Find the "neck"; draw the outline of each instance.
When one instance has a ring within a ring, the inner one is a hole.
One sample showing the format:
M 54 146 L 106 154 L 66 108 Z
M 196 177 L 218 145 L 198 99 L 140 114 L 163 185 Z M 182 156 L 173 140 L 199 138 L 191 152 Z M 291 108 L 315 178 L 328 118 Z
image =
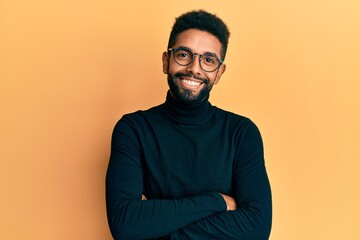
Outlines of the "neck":
M 166 111 L 175 119 L 183 122 L 195 123 L 199 123 L 207 120 L 211 113 L 212 106 L 208 100 L 209 99 L 209 95 L 199 102 L 193 102 L 187 103 L 179 101 L 172 95 L 170 91 L 169 91 L 166 98 L 165 107 Z

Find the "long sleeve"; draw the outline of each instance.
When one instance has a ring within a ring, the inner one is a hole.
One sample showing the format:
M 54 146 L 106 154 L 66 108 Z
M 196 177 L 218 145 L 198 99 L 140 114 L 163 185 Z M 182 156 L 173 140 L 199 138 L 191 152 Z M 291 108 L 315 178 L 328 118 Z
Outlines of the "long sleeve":
M 115 127 L 112 138 L 111 154 L 106 179 L 106 196 L 108 220 L 110 229 L 115 239 L 153 239 L 162 237 L 183 227 L 218 212 L 226 210 L 226 204 L 220 195 L 215 192 L 210 192 L 199 194 L 194 196 L 176 199 L 150 199 L 142 202 L 141 195 L 144 193 L 142 153 L 137 133 L 129 120 L 123 117 Z
M 262 139 L 256 126 L 252 123 L 247 130 L 237 137 L 238 141 L 237 143 L 238 149 L 235 158 L 235 162 L 233 176 L 233 193 L 236 200 L 238 209 L 234 211 L 221 212 L 202 219 L 172 233 L 169 239 L 208 239 L 217 239 L 264 240 L 269 238 L 271 227 L 272 218 L 271 191 L 264 163 Z

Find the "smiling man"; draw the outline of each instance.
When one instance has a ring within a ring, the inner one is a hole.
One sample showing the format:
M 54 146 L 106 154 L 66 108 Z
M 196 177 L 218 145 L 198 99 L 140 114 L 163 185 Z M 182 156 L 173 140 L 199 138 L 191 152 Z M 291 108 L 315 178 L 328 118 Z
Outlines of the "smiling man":
M 171 32 L 167 50 L 162 54 L 163 71 L 167 76 L 169 88 L 165 103 L 147 110 L 124 115 L 116 125 L 113 132 L 111 153 L 106 180 L 106 194 L 108 221 L 113 237 L 117 239 L 252 239 L 260 240 L 268 239 L 270 233 L 272 216 L 271 192 L 264 161 L 263 146 L 261 136 L 255 124 L 247 118 L 221 109 L 211 105 L 209 101 L 209 95 L 213 85 L 218 83 L 226 68 L 224 61 L 228 44 L 229 32 L 224 22 L 215 15 L 204 11 L 193 11 L 184 14 L 177 18 Z

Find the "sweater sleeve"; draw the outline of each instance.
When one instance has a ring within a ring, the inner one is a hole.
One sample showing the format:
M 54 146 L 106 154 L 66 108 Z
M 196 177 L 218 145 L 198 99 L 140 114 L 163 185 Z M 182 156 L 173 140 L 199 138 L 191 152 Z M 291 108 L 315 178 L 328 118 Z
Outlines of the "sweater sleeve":
M 111 233 L 115 239 L 154 239 L 162 237 L 183 227 L 215 213 L 226 210 L 226 205 L 221 195 L 215 192 L 210 192 L 195 196 L 178 199 L 151 199 L 144 201 L 140 199 L 143 192 L 143 176 L 141 158 L 141 152 L 135 130 L 131 127 L 131 122 L 123 118 L 115 127 L 113 132 L 111 148 L 111 153 L 106 178 L 106 201 L 108 221 Z
M 234 211 L 229 211 L 217 213 L 193 223 L 171 234 L 170 239 L 217 239 L 264 240 L 269 238 L 271 228 L 272 216 L 271 190 L 264 162 L 262 140 L 259 132 L 256 126 L 251 122 L 245 133 L 239 136 L 238 150 L 235 159 L 233 174 L 233 192 L 238 208 Z

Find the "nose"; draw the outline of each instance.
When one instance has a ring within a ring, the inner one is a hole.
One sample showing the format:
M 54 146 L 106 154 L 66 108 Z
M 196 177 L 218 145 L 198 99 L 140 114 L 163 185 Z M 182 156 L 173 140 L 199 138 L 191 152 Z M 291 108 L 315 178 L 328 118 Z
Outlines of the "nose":
M 201 75 L 200 57 L 198 54 L 194 54 L 194 59 L 187 67 L 187 71 L 192 73 L 194 75 Z

